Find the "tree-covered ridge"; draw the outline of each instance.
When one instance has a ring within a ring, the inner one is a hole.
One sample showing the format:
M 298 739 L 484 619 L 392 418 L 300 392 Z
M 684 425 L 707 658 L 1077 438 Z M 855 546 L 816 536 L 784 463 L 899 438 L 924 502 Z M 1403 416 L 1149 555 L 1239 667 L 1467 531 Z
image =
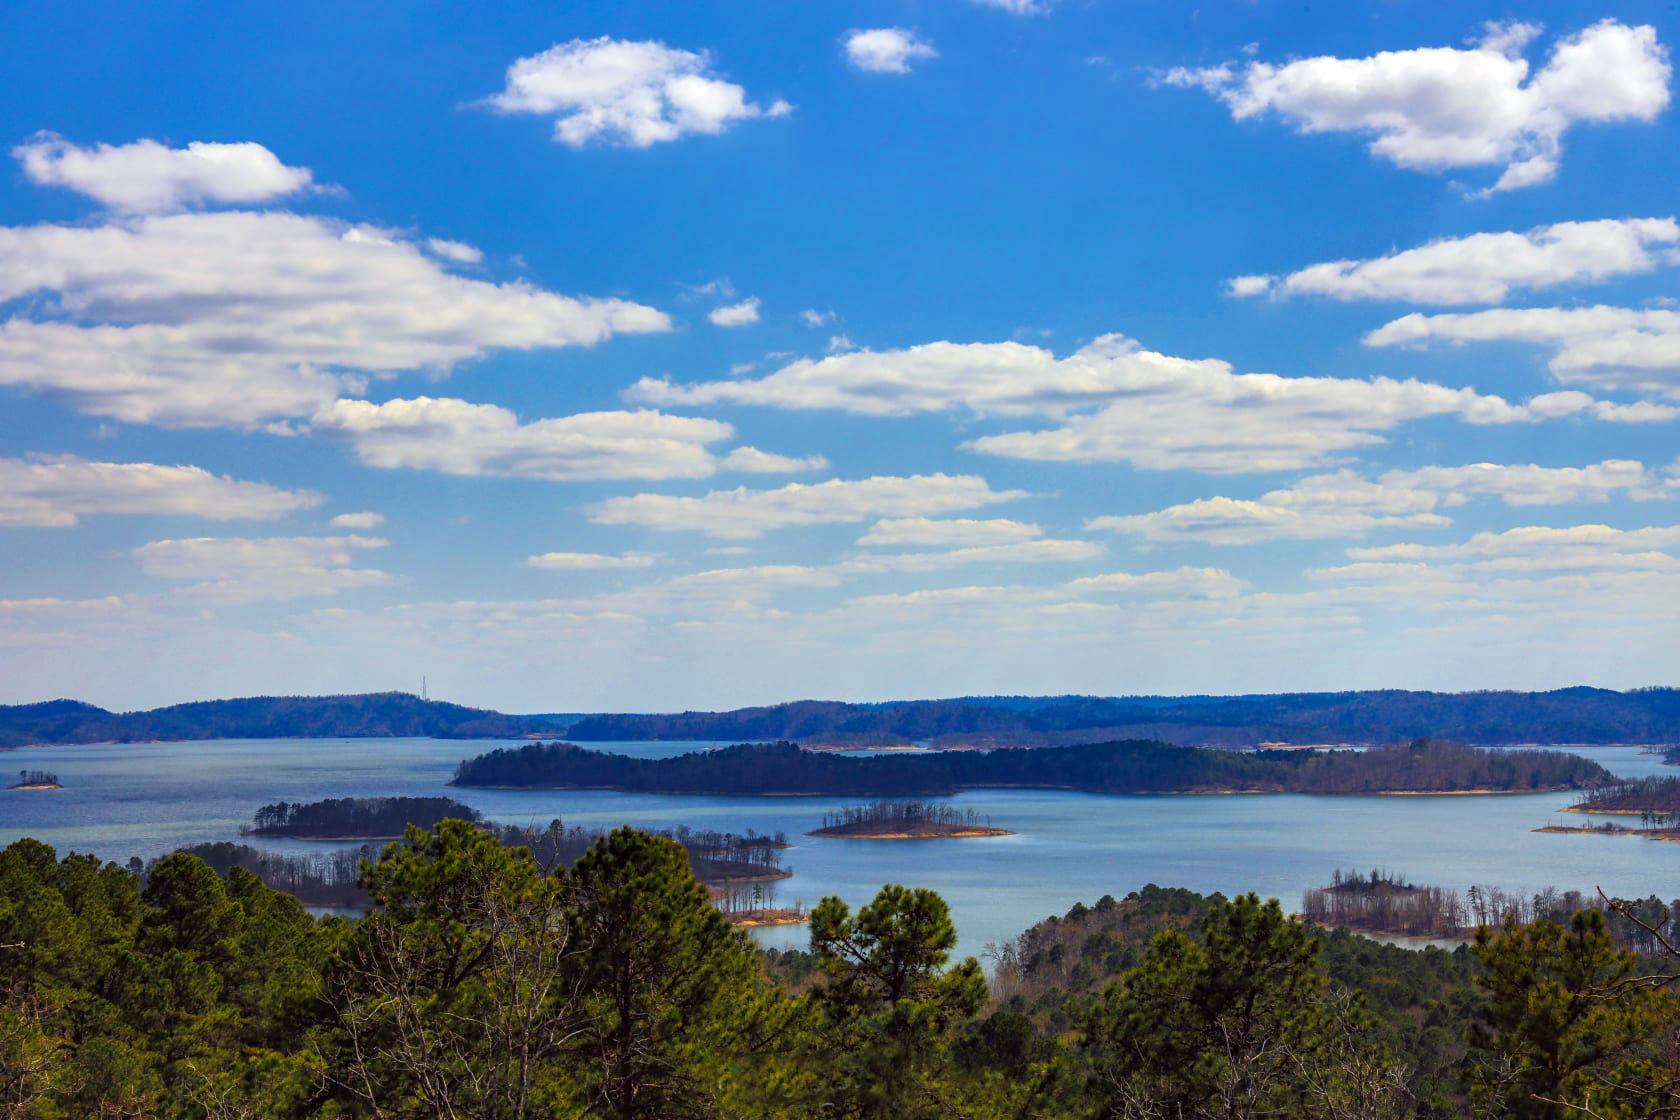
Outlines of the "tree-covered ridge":
M 8 1120 L 91 1118 L 322 1120 L 613 1118 L 620 1120 L 895 1120 L 1134 1117 L 1200 1120 L 1600 1116 L 1644 1120 L 1670 1114 L 1680 1076 L 1672 1040 L 1680 1015 L 1665 988 L 1669 965 L 1618 948 L 1600 911 L 1480 930 L 1471 948 L 1412 952 L 1300 923 L 1252 894 L 1229 899 L 1153 887 L 1044 921 L 1001 950 L 991 985 L 974 959 L 951 961 L 956 931 L 937 893 L 888 884 L 860 909 L 830 897 L 813 910 L 809 953 L 758 954 L 713 908 L 676 843 L 624 828 L 600 837 L 572 867 L 546 874 L 533 855 L 460 821 L 392 843 L 359 874 L 372 908 L 364 919 L 317 919 L 237 866 L 222 876 L 193 855 L 176 853 L 139 875 L 23 839 L 0 852 L 0 1104 Z
M 255 812 L 252 825 L 242 830 L 245 835 L 273 837 L 353 839 L 387 839 L 401 836 L 409 824 L 430 829 L 443 819 L 452 818 L 478 823 L 482 819 L 477 811 L 454 799 L 442 797 L 363 797 L 327 799 L 310 803 L 281 802 L 262 806 Z
M 1560 751 L 1490 750 L 1421 740 L 1409 745 L 1381 747 L 1359 752 L 1279 751 L 1248 753 L 1175 746 L 1151 741 L 1126 741 L 1057 748 L 954 751 L 858 758 L 803 750 L 791 743 L 748 744 L 660 759 L 632 758 L 560 742 L 499 749 L 460 763 L 452 784 L 464 787 L 607 788 L 639 792 L 735 795 L 800 794 L 882 797 L 922 797 L 986 787 L 1062 788 L 1111 793 L 1282 792 L 1341 794 L 1483 790 L 1522 791 L 1596 787 L 1612 779 L 1596 762 Z
M 1643 778 L 1618 780 L 1583 795 L 1572 807 L 1575 811 L 1649 814 L 1655 817 L 1674 817 L 1680 814 L 1680 777 L 1647 777 Z
M 1214 697 L 974 697 L 867 704 L 807 701 L 721 712 L 598 715 L 577 720 L 565 734 L 576 740 L 701 740 L 901 743 L 950 740 L 987 745 L 1063 745 L 1067 732 L 1089 732 L 1101 739 L 1153 738 L 1176 742 L 1255 746 L 1267 742 L 1294 744 L 1377 744 L 1398 739 L 1433 737 L 1490 745 L 1528 744 L 1663 743 L 1680 740 L 1680 690 L 1658 687 L 1625 692 L 1581 687 L 1534 693 L 1499 691 L 1446 693 L 1393 690 Z
M 562 730 L 551 722 L 423 699 L 404 692 L 313 697 L 257 697 L 187 703 L 142 712 L 116 713 L 76 701 L 60 700 L 28 705 L 0 706 L 0 747 L 45 743 L 131 742 L 234 738 L 415 737 L 452 738 L 513 738 Z

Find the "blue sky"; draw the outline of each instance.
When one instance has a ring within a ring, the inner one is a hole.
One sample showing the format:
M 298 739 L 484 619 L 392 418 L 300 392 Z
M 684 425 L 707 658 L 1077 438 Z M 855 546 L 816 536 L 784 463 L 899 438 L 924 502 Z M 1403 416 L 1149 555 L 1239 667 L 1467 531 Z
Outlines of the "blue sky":
M 1451 689 L 1673 683 L 1680 668 L 1680 199 L 1671 53 L 1680 33 L 1673 5 L 1128 5 L 1068 0 L 908 0 L 846 5 L 232 5 L 8 4 L 0 24 L 14 50 L 0 103 L 0 602 L 0 702 L 72 696 L 123 709 L 213 696 L 399 689 L 518 711 L 713 709 L 809 696 L 863 700 L 970 693 L 1176 693 L 1396 687 Z

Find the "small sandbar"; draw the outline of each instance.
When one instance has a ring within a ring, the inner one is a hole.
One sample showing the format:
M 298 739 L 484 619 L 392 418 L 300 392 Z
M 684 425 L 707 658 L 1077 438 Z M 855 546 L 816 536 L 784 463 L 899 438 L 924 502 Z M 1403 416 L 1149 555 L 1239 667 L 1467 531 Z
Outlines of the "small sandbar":
M 725 913 L 725 917 L 734 928 L 750 928 L 785 925 L 802 924 L 809 921 L 809 916 L 805 911 L 784 909 L 758 909 Z
M 29 784 L 18 784 L 7 787 L 11 790 L 26 791 L 54 790 L 65 788 L 59 783 L 33 783 Z

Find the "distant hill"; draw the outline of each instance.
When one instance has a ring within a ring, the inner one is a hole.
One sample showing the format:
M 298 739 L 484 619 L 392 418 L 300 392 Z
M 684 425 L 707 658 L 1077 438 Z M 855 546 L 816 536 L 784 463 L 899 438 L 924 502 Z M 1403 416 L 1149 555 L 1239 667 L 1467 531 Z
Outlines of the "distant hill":
M 1545 692 L 1419 692 L 1395 690 L 1330 693 L 1295 693 L 1216 697 L 974 697 L 861 705 L 826 701 L 805 701 L 722 712 L 599 715 L 574 721 L 565 737 L 578 741 L 662 740 L 795 740 L 806 744 L 927 741 L 940 745 L 1063 745 L 1081 739 L 1152 738 L 1187 744 L 1253 746 L 1268 742 L 1297 745 L 1326 743 L 1375 744 L 1428 736 L 1482 744 L 1680 743 L 1680 689 L 1654 688 L 1625 692 L 1578 687 Z
M 188 703 L 141 712 L 116 713 L 71 699 L 0 707 L 0 747 L 45 743 L 59 744 L 231 738 L 309 738 L 358 737 L 511 738 L 562 733 L 564 726 L 539 717 L 514 716 L 438 701 L 423 700 L 405 692 L 313 697 L 258 697 Z
M 1648 688 L 1626 692 L 1580 687 L 1543 692 L 1418 692 L 1398 690 L 1177 697 L 1141 696 L 969 697 L 860 704 L 809 700 L 720 712 L 510 715 L 395 693 L 315 697 L 263 697 L 190 703 L 143 712 L 115 713 L 73 700 L 0 707 L 0 745 L 218 738 L 412 736 L 455 738 L 565 737 L 575 741 L 702 740 L 729 742 L 790 740 L 809 745 L 869 746 L 929 742 L 941 746 L 1058 746 L 1133 738 L 1231 748 L 1276 744 L 1379 744 L 1425 737 L 1483 744 L 1680 744 L 1680 688 Z

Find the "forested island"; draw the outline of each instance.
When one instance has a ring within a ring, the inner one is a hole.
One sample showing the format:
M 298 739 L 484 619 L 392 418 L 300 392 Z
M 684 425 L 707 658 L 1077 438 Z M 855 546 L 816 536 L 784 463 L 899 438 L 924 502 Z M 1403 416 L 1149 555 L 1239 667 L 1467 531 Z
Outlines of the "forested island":
M 1479 927 L 1470 946 L 1412 951 L 1290 918 L 1277 902 L 1150 886 L 1046 919 L 997 949 L 989 978 L 975 959 L 951 960 L 957 931 L 936 892 L 888 884 L 860 909 L 827 897 L 812 911 L 808 950 L 761 952 L 726 924 L 675 841 L 624 828 L 601 836 L 570 866 L 545 873 L 534 854 L 461 821 L 389 845 L 357 874 L 367 916 L 317 919 L 236 862 L 233 846 L 176 854 L 130 870 L 21 839 L 0 851 L 0 1054 L 7 1115 L 24 1120 L 101 1117 L 326 1119 L 362 1116 L 868 1118 L 899 1120 L 1126 1117 L 1444 1120 L 1455 1117 L 1666 1116 L 1680 1086 L 1680 1061 L 1671 1045 L 1680 1010 L 1666 983 L 1676 970 L 1674 911 L 1656 898 L 1606 904 L 1548 891 Z
M 26 769 L 20 771 L 19 781 L 7 787 L 14 790 L 49 790 L 63 788 L 56 774 L 47 771 Z
M 252 825 L 241 830 L 243 835 L 300 839 L 367 840 L 386 840 L 400 838 L 409 824 L 432 830 L 440 820 L 451 818 L 482 824 L 479 812 L 456 800 L 443 797 L 366 797 L 329 799 L 306 804 L 281 802 L 262 806 L 255 813 Z
M 815 837 L 837 837 L 859 839 L 906 839 L 963 838 L 1014 835 L 1009 830 L 991 827 L 990 817 L 982 817 L 973 810 L 963 810 L 922 800 L 890 800 L 845 807 L 823 815 L 823 826 L 806 834 Z
M 952 751 L 857 758 L 803 750 L 793 743 L 745 744 L 662 759 L 634 758 L 563 743 L 538 743 L 499 749 L 461 763 L 451 784 L 462 788 L 586 788 L 655 793 L 726 795 L 828 795 L 901 798 L 947 795 L 961 789 L 996 787 L 1051 788 L 1111 793 L 1195 793 L 1286 792 L 1326 794 L 1528 792 L 1597 788 L 1615 780 L 1600 764 L 1575 755 L 1547 750 L 1492 750 L 1422 740 L 1363 751 L 1273 751 L 1244 753 L 1143 741 L 1126 741 L 1057 748 Z
M 417 697 L 407 693 L 382 693 L 313 697 L 260 697 L 194 702 L 138 712 L 116 713 L 71 699 L 24 705 L 0 705 L 0 747 L 51 744 L 228 739 L 372 737 L 507 738 L 562 734 L 565 726 L 542 717 L 515 716 Z

